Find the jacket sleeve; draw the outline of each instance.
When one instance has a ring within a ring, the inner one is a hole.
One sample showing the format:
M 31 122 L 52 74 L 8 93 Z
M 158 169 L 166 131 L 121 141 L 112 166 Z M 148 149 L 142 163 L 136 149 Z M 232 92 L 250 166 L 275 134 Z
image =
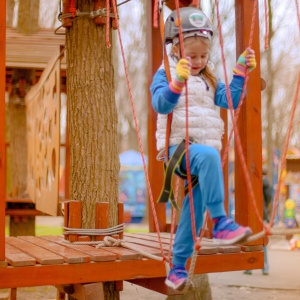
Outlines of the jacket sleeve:
M 169 82 L 168 82 L 165 70 L 161 69 L 156 72 L 156 73 L 153 78 L 152 85 L 151 83 L 150 90 L 152 98 L 152 105 L 154 109 L 157 113 L 164 114 L 168 114 L 173 111 L 174 107 L 178 104 L 178 100 L 181 94 L 177 94 L 171 91 L 169 87 Z
M 230 92 L 234 110 L 235 109 L 237 108 L 241 98 L 242 92 L 243 87 L 245 79 L 244 78 L 240 76 L 234 75 L 232 80 L 230 84 L 229 83 L 229 88 Z M 228 101 L 226 93 L 226 85 L 219 78 L 218 83 L 217 89 L 216 91 L 215 104 L 223 108 L 228 109 L 229 107 Z

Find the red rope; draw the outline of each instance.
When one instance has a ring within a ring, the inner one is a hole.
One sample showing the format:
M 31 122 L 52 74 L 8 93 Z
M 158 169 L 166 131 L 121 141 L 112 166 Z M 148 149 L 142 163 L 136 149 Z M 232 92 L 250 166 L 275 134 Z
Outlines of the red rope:
M 267 50 L 269 47 L 269 4 L 268 0 L 264 0 L 264 4 L 265 20 L 265 43 L 264 48 Z
M 278 204 L 279 198 L 279 193 L 281 185 L 283 178 L 283 173 L 285 168 L 286 162 L 286 156 L 291 135 L 293 124 L 299 94 L 300 80 L 300 73 L 299 71 L 295 94 L 292 107 L 291 114 L 291 118 L 289 123 L 287 135 L 283 152 L 281 158 L 280 170 L 279 175 L 279 181 L 276 187 L 275 195 L 274 199 L 273 208 L 276 208 Z M 272 226 L 274 222 L 276 211 L 276 209 L 272 209 L 272 214 L 270 220 L 270 225 Z
M 186 113 L 186 136 L 185 145 L 186 155 L 185 153 L 186 159 L 187 176 L 188 188 L 189 198 L 190 208 L 191 218 L 192 232 L 194 243 L 198 242 L 197 241 L 197 237 L 195 221 L 195 217 L 193 201 L 192 185 L 191 174 L 190 166 L 189 153 L 189 132 L 188 111 L 188 90 L 187 81 L 185 81 L 186 95 L 186 107 L 185 105 Z M 179 0 L 175 0 L 177 17 L 179 21 L 178 27 L 179 31 L 179 37 L 180 53 L 180 57 L 184 58 L 185 57 L 184 52 L 184 48 L 183 37 L 179 5 Z
M 164 253 L 163 249 L 158 220 L 155 208 L 152 191 L 151 189 L 149 175 L 147 169 L 144 152 L 141 140 L 140 132 L 135 109 L 132 92 L 130 83 L 129 78 L 129 74 L 127 66 L 125 57 L 123 44 L 121 35 L 120 30 L 118 18 L 116 4 L 116 0 L 112 0 L 113 12 L 115 17 L 118 36 L 123 62 L 125 72 L 125 76 L 129 94 L 130 101 L 134 119 L 134 123 L 136 128 L 138 143 L 140 152 L 142 157 L 144 173 L 145 174 L 148 191 L 148 195 L 150 200 L 150 205 L 152 210 L 156 231 L 157 231 L 161 254 L 164 261 L 168 261 Z
M 291 135 L 292 127 L 298 100 L 300 84 L 300 71 L 298 74 L 298 78 L 292 107 L 291 114 L 291 118 L 289 123 L 287 135 L 284 148 L 283 153 L 281 157 L 280 170 L 279 175 L 279 179 L 278 183 L 276 187 L 274 199 L 273 204 L 272 214 L 270 220 L 270 225 L 272 226 L 274 222 L 275 216 L 277 210 L 275 209 L 278 207 L 279 197 L 279 193 L 280 189 L 283 179 L 283 173 L 285 168 L 286 160 L 286 156 Z M 300 34 L 300 22 L 299 7 L 298 0 L 295 0 L 296 11 L 298 20 L 298 28 Z
M 110 0 L 106 0 L 106 44 L 109 49 L 111 47 L 110 38 Z
M 153 17 L 153 24 L 154 28 L 158 28 L 159 11 L 159 7 L 158 2 L 160 0 L 155 0 L 154 6 Z
M 76 0 L 71 0 L 70 6 L 69 9 L 69 13 L 71 13 L 73 18 L 75 18 L 76 8 Z
M 231 116 L 233 125 L 230 135 L 228 140 L 227 147 L 229 147 L 230 141 L 234 132 L 236 146 L 238 155 L 243 173 L 247 189 L 249 195 L 256 215 L 259 221 L 263 224 L 263 221 L 261 217 L 257 207 L 253 190 L 250 178 L 242 148 L 240 137 L 237 127 L 237 115 L 238 115 L 243 101 L 241 100 L 237 109 L 236 116 L 234 116 L 233 109 L 233 105 L 231 95 L 229 88 L 229 84 L 228 77 L 226 69 L 226 63 L 224 51 L 224 47 L 221 26 L 219 10 L 219 5 L 218 0 L 215 0 L 216 9 L 217 11 L 217 15 L 219 34 L 219 38 L 221 47 L 222 55 L 222 60 L 225 78 L 226 89 L 226 93 L 228 101 Z M 251 47 L 253 41 L 253 37 L 255 21 L 257 13 L 257 1 L 258 0 L 254 1 L 252 17 L 250 32 L 249 43 L 249 47 Z M 248 73 L 246 73 L 245 82 L 243 87 L 243 91 L 244 91 L 246 85 L 248 80 Z M 227 157 L 223 156 L 222 162 L 223 166 L 226 158 Z M 228 148 L 227 148 L 223 155 L 228 154 Z M 241 99 L 245 95 L 242 91 Z

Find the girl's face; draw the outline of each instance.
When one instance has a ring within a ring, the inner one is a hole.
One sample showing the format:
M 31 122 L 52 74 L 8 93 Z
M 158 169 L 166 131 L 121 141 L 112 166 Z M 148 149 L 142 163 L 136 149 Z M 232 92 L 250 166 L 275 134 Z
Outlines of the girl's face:
M 210 51 L 209 42 L 200 37 L 191 37 L 184 39 L 184 54 L 186 58 L 190 56 L 191 68 L 191 75 L 198 75 L 205 67 L 208 62 L 209 52 Z M 177 50 L 178 51 L 174 51 L 174 54 L 178 57 L 179 57 L 178 52 L 179 45 L 176 46 Z

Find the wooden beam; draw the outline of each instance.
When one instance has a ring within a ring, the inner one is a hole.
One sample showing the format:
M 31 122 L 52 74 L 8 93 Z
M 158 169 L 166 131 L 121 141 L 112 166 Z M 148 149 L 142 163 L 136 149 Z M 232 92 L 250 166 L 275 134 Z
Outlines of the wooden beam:
M 254 24 L 253 41 L 251 47 L 255 50 L 257 65 L 256 69 L 250 74 L 247 86 L 247 94 L 242 107 L 238 121 L 238 129 L 241 140 L 242 148 L 250 178 L 250 184 L 253 190 L 257 208 L 262 219 L 263 206 L 262 201 L 262 144 L 261 109 L 261 100 L 260 59 L 258 6 Z M 246 182 L 244 178 L 244 173 L 241 166 L 238 153 L 236 151 L 235 160 L 235 182 L 236 218 L 237 222 L 246 225 L 250 225 L 255 234 L 262 230 L 262 225 L 259 221 L 255 213 L 250 194 L 246 187 Z M 248 0 L 235 0 L 236 26 L 236 49 L 237 57 L 249 46 L 251 26 L 252 22 L 253 8 L 256 1 Z M 253 245 L 262 244 L 262 238 L 251 243 Z
M 67 284 L 71 282 L 74 284 L 78 283 L 101 282 L 111 281 L 130 280 L 141 278 L 152 278 L 165 277 L 166 273 L 165 266 L 161 261 L 144 259 L 139 260 L 109 261 L 102 263 L 97 263 L 93 262 L 89 263 L 71 264 L 46 265 L 0 268 L 0 288 L 10 288 L 49 285 L 56 285 Z M 263 267 L 264 257 L 263 251 L 256 252 L 234 253 L 218 255 L 205 255 L 197 256 L 195 270 L 195 274 L 201 274 L 215 272 L 233 271 L 251 269 L 260 269 Z
M 164 178 L 162 162 L 158 162 L 156 159 L 157 152 L 155 135 L 156 129 L 156 121 L 157 115 L 153 109 L 151 103 L 151 96 L 149 91 L 148 94 L 148 166 L 151 188 L 157 216 L 159 220 L 159 226 L 161 231 L 166 231 L 166 204 L 157 204 L 156 201 L 160 194 Z M 162 45 L 160 33 L 158 28 L 153 28 L 153 19 L 154 1 L 148 0 L 148 10 L 152 12 L 147 14 L 148 18 L 147 34 L 149 38 L 147 38 L 148 44 L 149 59 L 148 66 L 148 88 L 151 84 L 153 75 L 162 63 Z M 155 224 L 153 218 L 153 214 L 149 203 L 149 228 L 150 232 L 155 232 Z
M 5 59 L 6 55 L 5 50 L 6 46 L 6 1 L 1 1 L 0 8 L 0 245 L 5 245 L 5 205 L 6 183 L 6 171 L 5 138 L 5 77 L 5 69 L 6 71 L 5 63 Z M 0 262 L 5 260 L 5 247 L 0 247 Z

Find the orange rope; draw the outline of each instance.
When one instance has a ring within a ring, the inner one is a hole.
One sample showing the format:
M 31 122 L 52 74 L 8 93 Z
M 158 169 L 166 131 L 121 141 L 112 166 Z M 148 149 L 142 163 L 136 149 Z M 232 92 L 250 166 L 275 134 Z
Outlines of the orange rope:
M 282 177 L 286 162 L 286 156 L 288 149 L 289 142 L 290 140 L 293 123 L 294 118 L 297 105 L 298 95 L 299 95 L 300 79 L 300 72 L 298 73 L 298 77 L 295 94 L 292 107 L 291 114 L 291 118 L 289 124 L 287 135 L 283 152 L 281 158 L 279 181 L 276 187 L 275 195 L 273 204 L 273 208 L 275 208 L 277 207 L 279 199 L 279 194 L 280 188 L 282 181 Z M 272 214 L 270 220 L 270 225 L 272 226 L 274 222 L 276 210 L 272 209 Z
M 153 24 L 154 28 L 158 28 L 158 23 L 159 9 L 158 0 L 155 0 L 154 6 L 153 19 Z
M 272 226 L 274 222 L 276 210 L 279 200 L 279 193 L 281 185 L 283 178 L 283 173 L 285 168 L 286 160 L 286 156 L 288 149 L 289 142 L 290 140 L 293 123 L 294 118 L 297 105 L 298 98 L 300 85 L 300 73 L 299 71 L 295 94 L 292 107 L 290 123 L 289 123 L 287 135 L 284 148 L 283 153 L 281 157 L 281 162 L 280 166 L 279 179 L 278 183 L 276 187 L 274 201 L 273 200 L 273 205 L 272 214 L 270 220 L 270 225 Z M 298 20 L 298 28 L 300 34 L 300 22 L 299 7 L 298 0 L 295 0 L 296 11 Z
M 132 92 L 130 83 L 129 78 L 128 70 L 125 57 L 123 44 L 118 20 L 116 4 L 116 0 L 113 0 L 112 2 L 114 17 L 115 15 L 116 24 L 121 51 L 123 62 L 125 72 L 125 76 L 129 94 L 130 101 L 134 119 L 136 129 L 139 148 L 142 157 L 144 173 L 145 174 L 148 191 L 149 198 L 154 220 L 156 231 L 157 231 L 161 254 L 164 261 L 167 261 L 167 258 L 164 253 L 163 249 L 158 220 L 155 208 L 152 191 L 151 189 L 149 175 L 147 169 L 143 148 L 141 140 L 137 118 L 134 104 Z
M 110 38 L 110 0 L 106 0 L 106 44 L 109 49 L 111 47 Z
M 267 50 L 269 47 L 269 4 L 268 0 L 264 0 L 264 4 L 265 20 L 265 43 L 264 48 Z
M 75 18 L 76 8 L 76 0 L 71 0 L 70 6 L 69 9 L 69 13 L 71 13 L 73 18 Z
M 192 232 L 194 243 L 196 243 L 197 239 L 197 235 L 195 221 L 195 217 L 193 201 L 192 185 L 191 174 L 190 166 L 189 153 L 189 138 L 188 105 L 188 90 L 187 81 L 185 81 L 186 95 L 186 107 L 185 105 L 186 111 L 186 134 L 185 145 L 186 155 L 185 153 L 186 158 L 187 178 L 190 208 L 192 228 Z M 179 21 L 179 27 L 178 25 L 179 33 L 180 57 L 185 58 L 184 51 L 183 35 L 182 30 L 181 21 Z M 175 0 L 175 3 L 178 20 L 181 20 L 180 16 L 179 1 L 180 0 Z
M 237 127 L 237 116 L 239 113 L 243 100 L 244 92 L 242 92 L 241 100 L 237 109 L 236 116 L 234 116 L 233 109 L 233 105 L 231 95 L 229 88 L 229 84 L 228 77 L 226 69 L 226 63 L 224 51 L 224 47 L 221 29 L 221 26 L 219 10 L 219 5 L 218 0 L 215 0 L 216 9 L 217 11 L 217 15 L 219 34 L 219 38 L 221 47 L 222 55 L 222 60 L 225 78 L 226 89 L 226 93 L 228 101 L 231 116 L 233 125 L 227 145 L 227 148 L 234 133 L 235 138 L 235 142 L 243 173 L 248 193 L 249 193 L 251 201 L 257 217 L 259 221 L 263 224 L 263 221 L 258 210 L 255 200 L 253 189 L 251 183 L 249 174 L 243 153 L 240 137 Z M 257 13 L 257 1 L 258 0 L 254 1 L 252 18 L 251 25 L 249 41 L 249 47 L 251 47 L 253 40 L 254 26 Z M 243 87 L 243 91 L 247 83 L 248 79 L 248 73 L 246 73 L 245 82 Z M 225 157 L 223 157 L 222 163 L 224 163 Z M 228 154 L 228 149 L 224 153 Z

